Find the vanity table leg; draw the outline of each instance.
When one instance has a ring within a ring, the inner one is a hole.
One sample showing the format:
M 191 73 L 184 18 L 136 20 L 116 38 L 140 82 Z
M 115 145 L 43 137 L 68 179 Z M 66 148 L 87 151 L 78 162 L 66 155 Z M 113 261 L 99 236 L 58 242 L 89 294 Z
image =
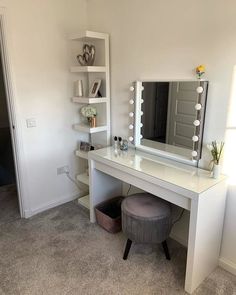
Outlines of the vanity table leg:
M 185 283 L 185 290 L 191 294 L 218 265 L 219 261 L 220 250 L 222 235 L 224 217 L 226 194 L 226 183 L 222 181 L 206 191 L 200 194 L 199 197 L 191 201 L 190 223 L 189 228 L 188 250 L 187 257 L 187 263 Z
M 122 194 L 122 181 L 119 180 L 111 176 L 100 171 L 95 168 L 96 164 L 94 160 L 89 160 L 89 179 L 90 201 L 90 220 L 92 223 L 96 222 L 95 211 L 95 206 L 104 201 L 112 198 L 117 196 L 121 196 Z

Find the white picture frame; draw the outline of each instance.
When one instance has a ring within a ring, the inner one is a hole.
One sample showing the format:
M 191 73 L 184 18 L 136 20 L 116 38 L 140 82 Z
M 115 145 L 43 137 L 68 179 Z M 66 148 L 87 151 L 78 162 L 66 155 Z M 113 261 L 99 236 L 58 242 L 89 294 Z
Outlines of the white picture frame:
M 95 79 L 92 83 L 92 84 L 89 90 L 89 97 L 95 98 L 96 97 L 98 92 L 101 85 L 101 80 L 99 79 Z

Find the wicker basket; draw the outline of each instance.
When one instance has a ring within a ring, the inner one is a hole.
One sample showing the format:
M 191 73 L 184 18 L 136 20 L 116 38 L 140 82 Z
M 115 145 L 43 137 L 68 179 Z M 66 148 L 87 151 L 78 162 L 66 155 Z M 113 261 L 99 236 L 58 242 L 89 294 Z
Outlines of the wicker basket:
M 116 233 L 120 231 L 121 231 L 121 204 L 124 197 L 120 196 L 119 196 L 103 202 L 99 204 L 95 207 L 95 211 L 97 222 L 99 225 L 107 231 L 111 233 Z

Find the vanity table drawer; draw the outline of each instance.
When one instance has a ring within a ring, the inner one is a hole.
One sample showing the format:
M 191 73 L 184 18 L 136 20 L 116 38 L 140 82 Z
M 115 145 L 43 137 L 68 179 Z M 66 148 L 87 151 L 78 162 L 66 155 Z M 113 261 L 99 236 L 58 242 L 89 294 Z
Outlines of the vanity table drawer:
M 149 183 L 147 183 L 147 182 L 144 175 L 143 174 L 138 177 L 138 175 L 133 175 L 127 171 L 126 170 L 127 173 L 122 172 L 124 171 L 118 170 L 115 166 L 114 168 L 105 164 L 97 162 L 94 163 L 94 168 L 117 179 L 119 179 L 124 182 L 128 183 L 138 188 L 155 195 L 185 209 L 190 211 L 191 205 L 191 199 L 179 194 L 175 191 L 172 191 L 163 187 L 155 185 L 155 178 L 153 179 L 153 183 L 151 183 L 152 180 L 150 176 L 149 178 Z M 130 169 L 125 169 L 128 170 Z

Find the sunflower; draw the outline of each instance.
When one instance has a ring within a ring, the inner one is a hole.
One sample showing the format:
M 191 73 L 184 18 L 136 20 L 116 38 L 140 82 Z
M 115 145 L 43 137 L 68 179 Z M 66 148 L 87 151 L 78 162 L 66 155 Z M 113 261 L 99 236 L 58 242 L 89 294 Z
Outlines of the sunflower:
M 205 66 L 203 65 L 198 65 L 200 66 L 196 67 L 196 73 L 204 73 L 205 71 Z

